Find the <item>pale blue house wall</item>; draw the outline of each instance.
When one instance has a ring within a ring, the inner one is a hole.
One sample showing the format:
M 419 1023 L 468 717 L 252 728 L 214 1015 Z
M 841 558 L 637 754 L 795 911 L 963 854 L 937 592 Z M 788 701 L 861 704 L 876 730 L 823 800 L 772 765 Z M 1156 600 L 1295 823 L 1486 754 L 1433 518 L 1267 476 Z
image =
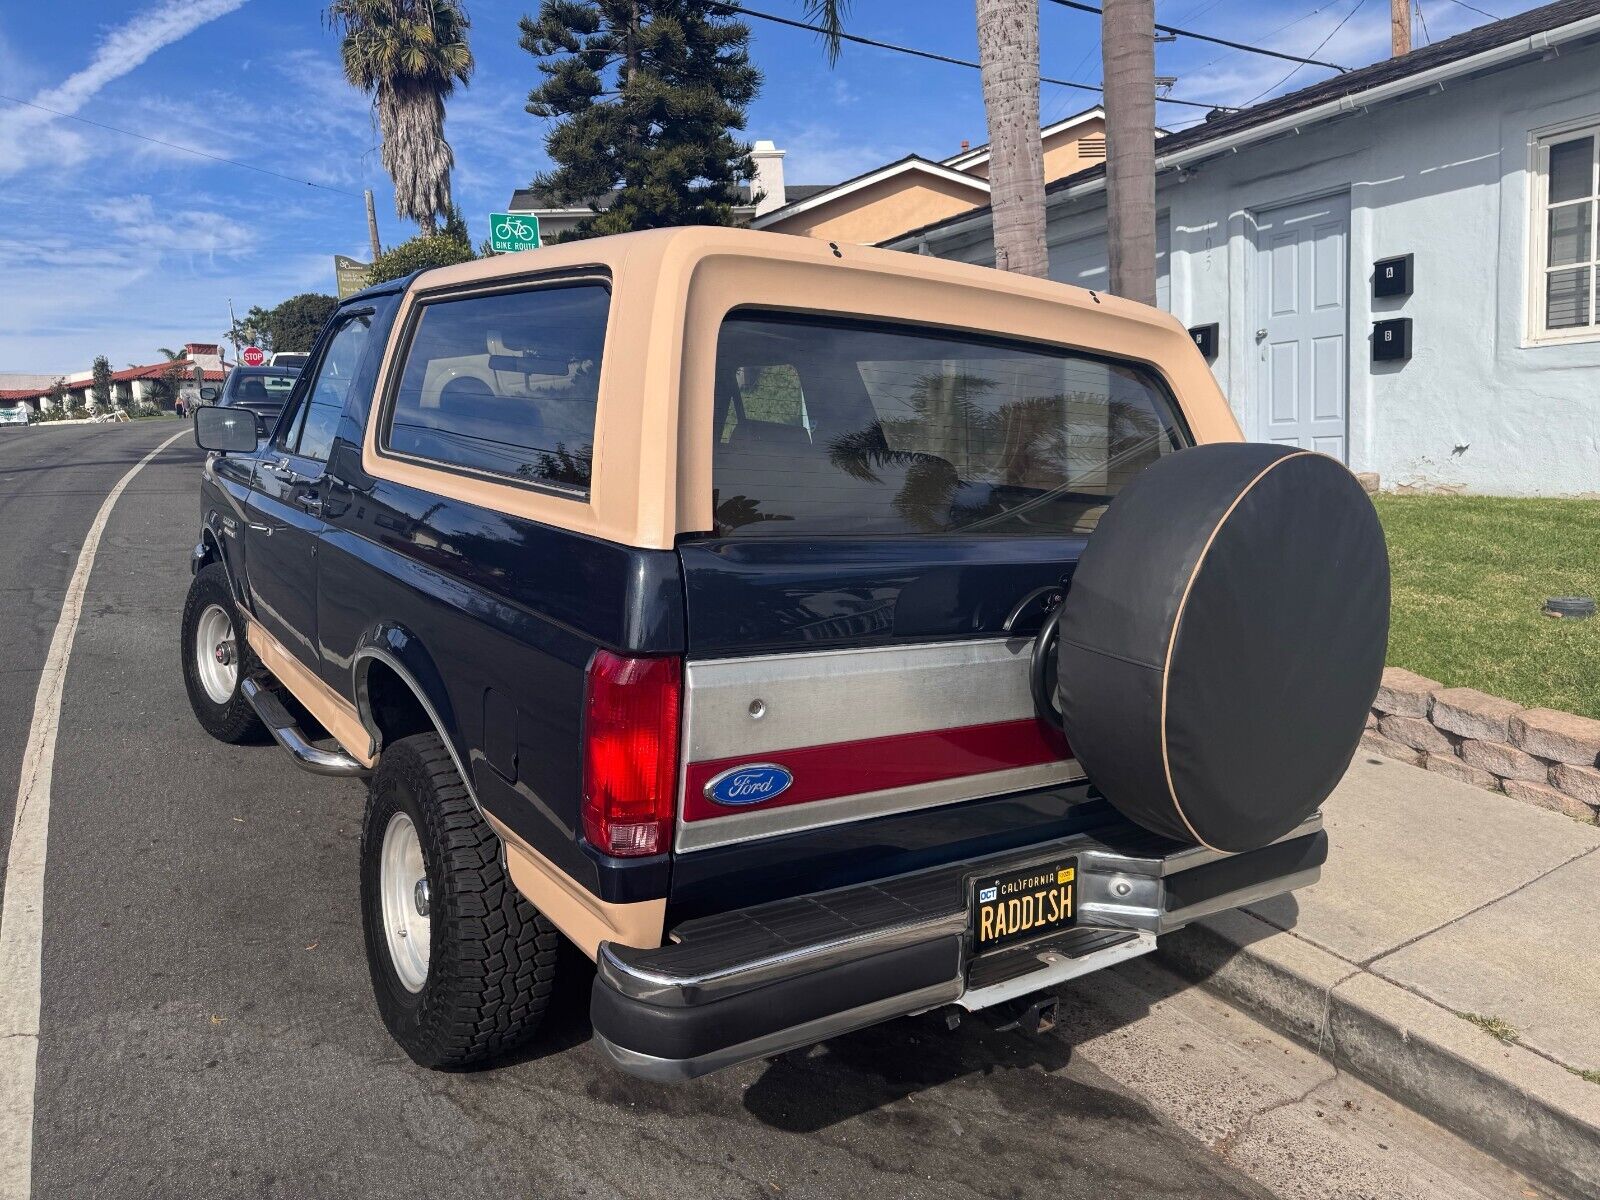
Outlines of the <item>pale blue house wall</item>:
M 1347 459 L 1353 470 L 1379 472 L 1385 488 L 1426 488 L 1515 495 L 1600 495 L 1600 339 L 1544 345 L 1529 342 L 1530 225 L 1532 146 L 1538 133 L 1577 121 L 1600 123 L 1600 48 L 1593 45 L 1369 108 L 1159 176 L 1158 205 L 1170 250 L 1163 265 L 1163 302 L 1184 325 L 1220 323 L 1220 347 L 1213 368 L 1248 437 L 1261 437 L 1254 286 L 1255 214 L 1285 203 L 1342 192 L 1349 197 Z M 1053 254 L 1073 260 L 1082 277 L 1086 240 L 1104 236 L 1104 194 L 1052 199 L 1047 228 Z M 1413 318 L 1413 356 L 1402 365 L 1370 362 L 1368 335 L 1372 321 L 1395 314 Z M 1407 299 L 1373 300 L 1370 279 L 1374 260 L 1414 253 L 1416 285 Z M 926 251 L 967 261 L 993 262 L 987 229 L 928 234 Z

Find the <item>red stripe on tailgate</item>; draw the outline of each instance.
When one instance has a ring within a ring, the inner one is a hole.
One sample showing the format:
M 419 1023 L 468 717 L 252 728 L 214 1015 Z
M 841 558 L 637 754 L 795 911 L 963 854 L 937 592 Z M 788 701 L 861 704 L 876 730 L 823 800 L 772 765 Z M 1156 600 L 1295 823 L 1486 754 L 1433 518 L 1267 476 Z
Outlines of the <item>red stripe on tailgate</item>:
M 873 738 L 689 763 L 686 772 L 685 821 L 694 821 L 780 807 L 1053 762 L 1072 757 L 1064 736 L 1033 717 L 1016 720 Z M 704 787 L 712 778 L 731 767 L 767 762 L 785 767 L 794 779 L 789 788 L 769 801 L 736 807 L 717 804 L 704 795 Z

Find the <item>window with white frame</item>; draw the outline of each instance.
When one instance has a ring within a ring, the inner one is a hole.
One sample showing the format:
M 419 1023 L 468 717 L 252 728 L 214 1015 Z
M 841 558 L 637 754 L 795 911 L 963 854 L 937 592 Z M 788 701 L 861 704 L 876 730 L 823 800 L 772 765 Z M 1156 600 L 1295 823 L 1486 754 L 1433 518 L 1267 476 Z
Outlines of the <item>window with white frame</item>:
M 1533 281 L 1533 336 L 1542 340 L 1600 336 L 1600 307 L 1597 303 L 1597 277 L 1600 273 L 1600 151 L 1600 127 L 1568 131 L 1542 139 L 1539 144 L 1536 207 L 1535 277 Z

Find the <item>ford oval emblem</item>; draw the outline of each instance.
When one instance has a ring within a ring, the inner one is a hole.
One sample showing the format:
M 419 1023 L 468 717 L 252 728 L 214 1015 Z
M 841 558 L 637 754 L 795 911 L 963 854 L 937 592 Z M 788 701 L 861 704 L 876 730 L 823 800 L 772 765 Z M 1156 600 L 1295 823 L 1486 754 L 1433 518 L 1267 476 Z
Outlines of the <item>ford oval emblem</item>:
M 794 782 L 791 773 L 782 766 L 769 763 L 756 763 L 742 765 L 723 771 L 708 781 L 703 790 L 706 798 L 719 805 L 735 807 L 757 804 L 770 800 L 785 791 Z

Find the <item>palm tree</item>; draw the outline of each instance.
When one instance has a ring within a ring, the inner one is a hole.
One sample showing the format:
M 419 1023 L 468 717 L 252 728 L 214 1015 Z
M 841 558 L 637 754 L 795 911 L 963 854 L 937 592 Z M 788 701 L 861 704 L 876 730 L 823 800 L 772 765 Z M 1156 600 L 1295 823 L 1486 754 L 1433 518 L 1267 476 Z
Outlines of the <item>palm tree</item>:
M 1107 207 L 1110 292 L 1152 306 L 1156 303 L 1155 241 L 1154 82 L 1153 0 L 1104 0 L 1102 50 L 1107 125 Z
M 381 138 L 381 159 L 394 184 L 396 212 L 403 218 L 414 220 L 429 234 L 436 232 L 439 219 L 450 211 L 453 153 L 444 136 L 444 101 L 459 83 L 467 85 L 475 64 L 465 36 L 470 22 L 459 0 L 333 0 L 326 12 L 328 24 L 343 36 L 341 49 L 344 72 L 351 84 L 372 94 Z
M 1037 4 L 1026 0 L 976 0 L 981 72 L 991 147 L 990 172 L 992 221 L 997 267 L 1042 276 L 1047 270 L 1041 142 L 1038 136 L 1039 33 Z M 1154 91 L 1153 0 L 1103 0 L 1102 47 L 1107 122 L 1108 242 L 1112 293 L 1154 305 L 1155 301 Z M 837 61 L 848 0 L 806 0 L 806 14 L 822 26 L 830 63 Z
M 1039 133 L 1039 24 L 1037 0 L 975 0 L 982 83 L 990 143 L 990 181 L 996 266 L 1016 272 L 1044 277 L 1048 263 L 1045 234 L 1042 144 Z M 830 64 L 838 58 L 843 22 L 850 0 L 806 0 L 806 14 L 821 26 Z
M 1045 232 L 1045 200 L 1039 106 L 1039 12 L 1036 0 L 976 0 L 977 30 L 982 85 L 990 144 L 990 181 L 993 236 L 997 267 L 1039 277 L 1047 275 L 1048 261 Z

